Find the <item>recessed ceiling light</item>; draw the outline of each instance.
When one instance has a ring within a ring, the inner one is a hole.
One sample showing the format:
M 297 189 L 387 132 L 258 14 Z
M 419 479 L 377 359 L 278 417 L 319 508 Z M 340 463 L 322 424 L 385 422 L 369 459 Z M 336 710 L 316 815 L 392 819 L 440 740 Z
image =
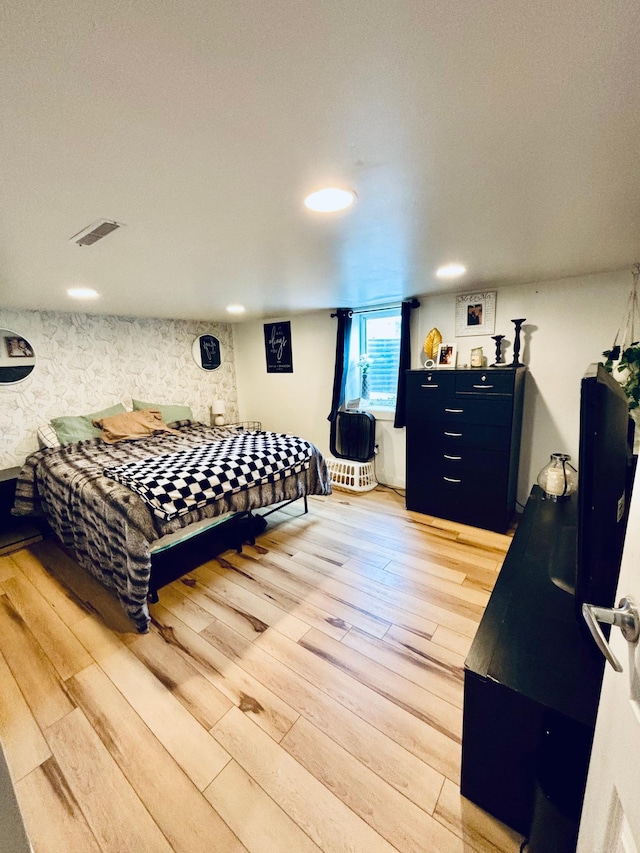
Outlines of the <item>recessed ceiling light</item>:
M 226 310 L 230 313 L 235 314 L 241 314 L 245 312 L 245 307 L 241 305 L 236 304 L 228 305 Z
M 450 263 L 439 267 L 436 271 L 436 276 L 440 278 L 451 279 L 459 277 L 465 274 L 467 270 L 465 266 L 459 263 Z
M 356 198 L 356 194 L 354 191 L 332 187 L 320 190 L 307 196 L 304 201 L 306 207 L 312 210 L 320 212 L 335 212 L 346 209 L 353 204 Z
M 83 287 L 78 287 L 74 288 L 71 288 L 67 290 L 68 295 L 73 298 L 80 299 L 93 299 L 98 297 L 99 295 L 97 291 L 91 288 Z

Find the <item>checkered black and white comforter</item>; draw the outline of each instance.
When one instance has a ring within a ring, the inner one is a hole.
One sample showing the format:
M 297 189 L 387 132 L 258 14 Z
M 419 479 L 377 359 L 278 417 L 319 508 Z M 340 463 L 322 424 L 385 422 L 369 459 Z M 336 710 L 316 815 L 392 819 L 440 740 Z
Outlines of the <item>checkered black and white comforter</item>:
M 296 474 L 309 467 L 313 450 L 309 442 L 294 436 L 263 432 L 245 432 L 224 440 L 169 454 L 105 468 L 104 474 L 136 492 L 159 518 L 169 520 L 216 500 L 227 493 L 234 493 L 258 484 L 270 483 L 292 474 Z

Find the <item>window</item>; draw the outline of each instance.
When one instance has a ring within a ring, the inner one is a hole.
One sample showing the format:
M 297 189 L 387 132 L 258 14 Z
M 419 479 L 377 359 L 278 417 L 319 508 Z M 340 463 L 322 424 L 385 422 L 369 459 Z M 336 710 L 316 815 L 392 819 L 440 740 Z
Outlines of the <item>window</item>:
M 399 307 L 385 310 L 357 313 L 354 318 L 351 353 L 350 381 L 351 397 L 361 397 L 361 408 L 380 408 L 393 410 L 396 404 L 400 348 L 401 315 Z

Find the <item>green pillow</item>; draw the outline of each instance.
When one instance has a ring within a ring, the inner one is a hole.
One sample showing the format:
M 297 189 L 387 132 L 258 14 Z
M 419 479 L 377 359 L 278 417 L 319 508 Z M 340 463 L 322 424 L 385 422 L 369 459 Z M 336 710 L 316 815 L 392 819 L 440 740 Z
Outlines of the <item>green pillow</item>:
M 193 420 L 193 415 L 189 406 L 185 405 L 163 405 L 155 403 L 143 402 L 133 399 L 133 411 L 139 411 L 149 409 L 160 410 L 163 422 L 167 424 L 183 420 Z
M 82 416 L 64 416 L 51 419 L 51 424 L 60 443 L 65 444 L 71 443 L 101 436 L 101 430 L 93 425 L 93 421 L 127 411 L 121 403 L 107 409 Z

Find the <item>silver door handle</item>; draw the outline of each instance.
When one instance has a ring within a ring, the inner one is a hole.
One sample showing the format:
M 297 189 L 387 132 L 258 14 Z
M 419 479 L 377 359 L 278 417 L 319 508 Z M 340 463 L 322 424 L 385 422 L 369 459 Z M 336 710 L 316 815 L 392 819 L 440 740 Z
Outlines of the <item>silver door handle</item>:
M 452 478 L 445 476 L 442 478 L 447 482 L 459 484 L 463 481 L 460 479 Z
M 622 672 L 623 668 L 607 642 L 601 629 L 599 623 L 608 624 L 620 627 L 624 638 L 631 644 L 637 643 L 640 636 L 640 615 L 633 599 L 629 597 L 621 599 L 617 608 L 605 608 L 586 603 L 582 604 L 582 613 L 588 627 L 598 647 L 606 659 L 617 672 Z
M 456 456 L 445 454 L 443 454 L 443 458 L 448 460 L 455 461 L 460 461 L 462 460 L 462 456 Z
M 436 390 L 439 386 L 437 384 L 433 385 L 425 384 L 421 384 L 421 387 L 424 388 L 436 388 Z
M 443 410 L 447 413 L 464 413 L 464 409 L 460 408 L 453 409 L 451 408 L 446 408 Z
M 462 433 L 457 433 L 449 432 L 445 431 L 444 434 L 445 436 L 454 437 L 461 437 L 462 435 Z
M 475 384 L 474 383 L 473 388 L 478 389 L 490 389 L 494 387 L 492 384 Z

